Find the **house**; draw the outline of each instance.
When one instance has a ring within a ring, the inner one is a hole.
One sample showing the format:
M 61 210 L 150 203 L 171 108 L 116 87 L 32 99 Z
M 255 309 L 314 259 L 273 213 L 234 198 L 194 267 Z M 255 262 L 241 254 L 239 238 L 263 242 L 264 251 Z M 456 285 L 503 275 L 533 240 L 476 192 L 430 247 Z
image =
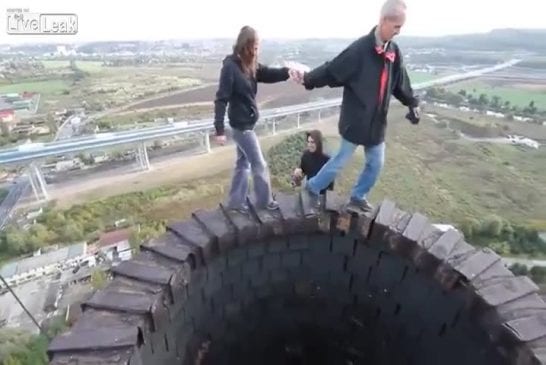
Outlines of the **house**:
M 11 108 L 1 109 L 1 104 L 0 106 L 0 121 L 6 123 L 13 122 L 15 115 L 15 113 L 13 109 Z
M 0 268 L 0 273 L 8 283 L 10 285 L 16 285 L 33 279 L 40 276 L 52 274 L 58 272 L 59 268 L 65 268 L 78 265 L 80 261 L 86 257 L 87 247 L 87 242 L 82 242 L 45 253 L 42 254 L 41 249 L 32 256 L 10 262 L 4 265 Z
M 130 240 L 131 233 L 131 228 L 125 228 L 103 233 L 101 234 L 98 241 L 94 245 L 93 250 L 95 254 L 100 253 L 105 254 L 108 259 L 112 261 L 117 260 L 125 260 L 131 257 L 129 238 Z

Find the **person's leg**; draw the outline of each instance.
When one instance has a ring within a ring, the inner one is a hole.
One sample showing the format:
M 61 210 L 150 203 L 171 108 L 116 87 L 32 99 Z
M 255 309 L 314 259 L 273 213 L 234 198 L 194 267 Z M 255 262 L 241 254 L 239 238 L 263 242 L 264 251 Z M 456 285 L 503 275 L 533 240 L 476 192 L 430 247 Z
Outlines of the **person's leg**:
M 229 194 L 228 207 L 230 209 L 246 209 L 246 199 L 248 192 L 248 181 L 250 174 L 250 164 L 241 146 L 243 142 L 242 132 L 233 129 L 233 138 L 236 145 L 237 157 L 235 168 L 233 175 Z
M 345 165 L 352 156 L 357 146 L 354 144 L 342 138 L 341 139 L 341 143 L 336 155 L 329 159 L 328 161 L 313 178 L 309 179 L 306 184 L 306 189 L 315 195 L 319 195 L 320 191 L 328 187 L 335 179 L 337 174 Z
M 358 178 L 357 181 L 353 187 L 351 194 L 351 201 L 354 202 L 367 203 L 367 196 L 369 192 L 375 184 L 378 178 L 384 164 L 385 152 L 385 144 L 384 142 L 377 145 L 365 147 L 365 166 Z
M 250 163 L 250 168 L 252 172 L 254 190 L 256 199 L 257 208 L 276 208 L 277 206 L 272 198 L 272 193 L 269 170 L 261 149 L 258 138 L 253 130 L 249 130 L 242 133 L 241 143 L 240 145 L 247 158 Z

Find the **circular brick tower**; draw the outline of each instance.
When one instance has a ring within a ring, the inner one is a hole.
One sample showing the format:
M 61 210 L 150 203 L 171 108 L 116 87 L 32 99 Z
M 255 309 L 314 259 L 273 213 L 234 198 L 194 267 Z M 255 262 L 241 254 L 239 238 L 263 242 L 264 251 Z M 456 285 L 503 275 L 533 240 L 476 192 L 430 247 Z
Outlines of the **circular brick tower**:
M 113 280 L 83 305 L 83 314 L 70 330 L 52 340 L 48 352 L 52 364 L 122 364 L 126 365 L 199 364 L 366 364 L 467 365 L 542 364 L 546 357 L 546 305 L 537 293 L 539 288 L 528 278 L 515 276 L 502 264 L 500 257 L 490 250 L 473 248 L 457 230 L 439 231 L 422 214 L 402 212 L 391 201 L 384 201 L 372 214 L 351 216 L 340 212 L 340 200 L 328 192 L 319 211 L 315 211 L 305 195 L 282 195 L 278 197 L 281 208 L 279 212 L 252 211 L 250 215 L 227 212 L 221 207 L 211 211 L 196 211 L 190 220 L 169 224 L 166 234 L 145 244 L 134 258 L 112 268 Z

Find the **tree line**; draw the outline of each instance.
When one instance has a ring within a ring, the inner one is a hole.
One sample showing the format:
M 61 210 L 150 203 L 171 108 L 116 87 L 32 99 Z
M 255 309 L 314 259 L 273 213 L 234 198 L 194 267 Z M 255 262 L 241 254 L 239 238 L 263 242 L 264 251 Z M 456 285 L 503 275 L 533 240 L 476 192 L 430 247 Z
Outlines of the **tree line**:
M 475 88 L 472 92 L 462 89 L 457 92 L 453 92 L 445 88 L 438 87 L 434 87 L 427 90 L 425 97 L 430 100 L 442 102 L 458 107 L 463 106 L 472 107 L 482 111 L 489 109 L 496 112 L 501 112 L 506 114 L 507 119 L 512 119 L 515 114 L 533 118 L 546 117 L 546 109 L 539 109 L 534 100 L 530 100 L 528 105 L 521 107 L 513 104 L 508 100 L 504 100 L 498 95 L 489 96 L 484 93 L 478 94 Z

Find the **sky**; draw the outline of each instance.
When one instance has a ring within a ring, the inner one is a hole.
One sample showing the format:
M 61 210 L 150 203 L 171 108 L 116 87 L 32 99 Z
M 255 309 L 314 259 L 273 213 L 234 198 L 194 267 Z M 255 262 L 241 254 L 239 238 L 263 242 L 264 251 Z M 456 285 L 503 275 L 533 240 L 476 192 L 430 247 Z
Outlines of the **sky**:
M 2 0 L 0 11 L 0 43 L 55 42 L 82 42 L 100 40 L 146 40 L 208 38 L 213 37 L 234 38 L 241 26 L 247 24 L 256 28 L 262 38 L 354 38 L 366 33 L 377 23 L 379 10 L 384 0 L 274 0 L 270 1 L 252 0 L 154 0 L 150 1 L 82 0 Z M 486 32 L 496 28 L 546 28 L 544 13 L 546 0 L 405 0 L 408 6 L 407 21 L 401 34 L 428 36 Z M 46 12 L 75 13 L 78 17 L 78 33 L 74 35 L 57 36 L 49 35 L 36 36 L 7 34 L 7 8 L 23 8 L 35 13 Z

